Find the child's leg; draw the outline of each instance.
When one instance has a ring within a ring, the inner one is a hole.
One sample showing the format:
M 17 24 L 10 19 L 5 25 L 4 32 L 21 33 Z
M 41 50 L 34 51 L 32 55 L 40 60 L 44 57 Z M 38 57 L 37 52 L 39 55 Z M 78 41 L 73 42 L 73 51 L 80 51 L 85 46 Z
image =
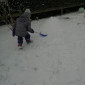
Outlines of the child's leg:
M 26 42 L 29 43 L 31 41 L 30 38 L 30 34 L 27 34 L 25 37 Z
M 23 37 L 19 37 L 18 35 L 18 46 L 22 46 L 23 42 Z

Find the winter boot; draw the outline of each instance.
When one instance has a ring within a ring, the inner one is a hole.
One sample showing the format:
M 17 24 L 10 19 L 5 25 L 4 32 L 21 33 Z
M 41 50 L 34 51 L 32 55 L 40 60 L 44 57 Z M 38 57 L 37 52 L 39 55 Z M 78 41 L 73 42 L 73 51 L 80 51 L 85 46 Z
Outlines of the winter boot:
M 31 40 L 26 40 L 27 44 L 31 43 L 33 41 Z
M 24 48 L 22 46 L 22 44 L 18 44 L 19 49 L 20 49 Z

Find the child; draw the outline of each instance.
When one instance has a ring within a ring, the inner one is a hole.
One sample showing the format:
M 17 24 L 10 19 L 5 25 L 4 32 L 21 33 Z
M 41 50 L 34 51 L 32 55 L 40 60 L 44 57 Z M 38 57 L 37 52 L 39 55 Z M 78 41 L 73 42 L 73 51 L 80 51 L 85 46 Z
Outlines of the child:
M 30 34 L 28 32 L 34 33 L 34 31 L 31 27 L 31 23 L 30 16 L 31 18 L 31 13 L 29 9 L 26 9 L 24 13 L 18 18 L 16 19 L 14 29 L 13 27 L 12 35 L 15 36 L 15 34 L 18 38 L 18 47 L 21 48 L 22 48 L 23 40 L 23 36 L 28 44 L 29 43 L 31 42 L 30 38 Z

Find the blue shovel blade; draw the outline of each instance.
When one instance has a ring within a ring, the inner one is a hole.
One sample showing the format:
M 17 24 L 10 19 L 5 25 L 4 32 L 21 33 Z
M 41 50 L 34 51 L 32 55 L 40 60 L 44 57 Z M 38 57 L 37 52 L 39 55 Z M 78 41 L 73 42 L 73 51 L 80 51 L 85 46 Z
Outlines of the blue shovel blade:
M 40 35 L 44 37 L 48 36 L 46 35 L 48 34 L 42 34 L 40 31 Z

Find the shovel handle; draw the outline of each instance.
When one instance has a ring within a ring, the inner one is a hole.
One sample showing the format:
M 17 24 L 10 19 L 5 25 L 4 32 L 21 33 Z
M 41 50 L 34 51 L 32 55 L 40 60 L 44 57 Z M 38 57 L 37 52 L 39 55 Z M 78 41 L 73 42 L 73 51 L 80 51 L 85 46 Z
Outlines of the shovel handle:
M 33 32 L 38 34 L 40 33 L 37 32 Z

